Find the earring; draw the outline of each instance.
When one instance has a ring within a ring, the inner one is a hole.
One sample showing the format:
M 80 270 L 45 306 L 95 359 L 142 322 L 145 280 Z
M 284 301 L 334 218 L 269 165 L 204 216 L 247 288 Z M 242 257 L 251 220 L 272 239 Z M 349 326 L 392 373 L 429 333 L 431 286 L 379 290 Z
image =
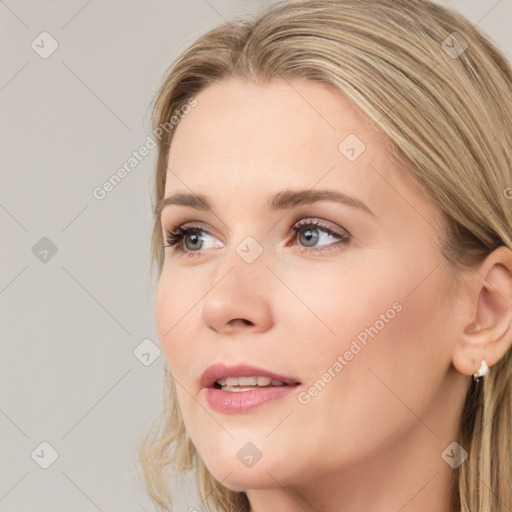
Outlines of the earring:
M 482 377 L 488 374 L 489 370 L 489 369 L 485 361 L 486 360 L 481 360 L 481 365 L 478 371 L 473 374 L 473 380 L 475 381 L 479 381 L 480 377 Z

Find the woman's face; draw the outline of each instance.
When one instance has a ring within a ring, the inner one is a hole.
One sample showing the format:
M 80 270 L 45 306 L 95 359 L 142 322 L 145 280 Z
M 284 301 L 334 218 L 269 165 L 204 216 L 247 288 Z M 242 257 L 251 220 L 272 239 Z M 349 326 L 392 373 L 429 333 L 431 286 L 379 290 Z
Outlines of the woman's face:
M 406 456 L 423 458 L 419 445 L 437 461 L 456 427 L 455 401 L 460 406 L 464 381 L 451 365 L 452 339 L 450 278 L 440 258 L 436 210 L 426 198 L 401 177 L 388 155 L 382 135 L 341 96 L 323 84 L 300 79 L 260 86 L 231 79 L 211 85 L 196 97 L 198 104 L 178 124 L 171 149 L 164 196 L 183 194 L 179 200 L 168 202 L 161 215 L 163 233 L 184 225 L 195 229 L 165 252 L 165 260 L 159 280 L 156 301 L 157 332 L 176 383 L 179 403 L 188 434 L 211 473 L 228 488 L 235 490 L 272 488 L 281 485 L 303 484 L 344 471 L 353 471 L 389 455 L 398 465 Z M 261 379 L 224 381 L 224 390 L 213 381 L 236 375 Z M 200 380 L 211 365 L 223 365 L 232 370 L 207 373 L 206 382 Z M 183 201 L 190 193 L 205 196 L 211 210 L 200 201 Z M 284 378 L 269 386 L 268 374 Z M 244 364 L 258 369 L 233 368 Z

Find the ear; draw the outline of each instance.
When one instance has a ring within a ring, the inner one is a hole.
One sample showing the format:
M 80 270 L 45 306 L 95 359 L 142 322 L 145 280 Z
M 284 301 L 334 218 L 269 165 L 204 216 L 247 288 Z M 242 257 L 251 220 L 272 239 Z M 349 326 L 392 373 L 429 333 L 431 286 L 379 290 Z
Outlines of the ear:
M 485 360 L 489 369 L 498 362 L 512 346 L 512 250 L 505 246 L 501 246 L 488 255 L 478 268 L 471 271 L 465 283 L 466 293 L 462 305 L 463 313 L 460 317 L 461 321 L 458 326 L 457 337 L 452 356 L 452 363 L 459 372 L 470 376 L 480 368 L 481 361 Z

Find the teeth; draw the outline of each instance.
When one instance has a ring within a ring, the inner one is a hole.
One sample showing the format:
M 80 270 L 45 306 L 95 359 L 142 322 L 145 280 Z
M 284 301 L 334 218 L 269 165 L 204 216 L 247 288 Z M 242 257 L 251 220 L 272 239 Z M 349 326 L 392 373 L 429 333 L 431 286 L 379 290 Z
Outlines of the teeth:
M 286 384 L 278 380 L 263 376 L 252 376 L 248 377 L 230 377 L 218 379 L 216 382 L 226 391 L 244 391 L 252 389 L 257 386 L 262 387 L 271 386 L 282 386 Z
M 260 386 L 268 386 L 270 383 L 271 385 L 272 379 L 268 377 L 266 377 L 258 376 L 257 379 L 257 384 Z
M 253 387 L 242 387 L 238 386 L 232 387 L 228 386 L 224 386 L 220 389 L 223 391 L 234 392 L 242 392 L 252 390 L 255 388 Z

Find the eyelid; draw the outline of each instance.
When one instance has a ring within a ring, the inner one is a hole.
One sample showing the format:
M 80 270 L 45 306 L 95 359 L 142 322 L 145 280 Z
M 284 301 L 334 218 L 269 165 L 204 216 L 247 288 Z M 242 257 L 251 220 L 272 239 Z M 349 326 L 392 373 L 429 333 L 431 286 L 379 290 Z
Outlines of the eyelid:
M 168 242 L 170 238 L 180 238 L 173 243 L 164 244 L 163 247 L 167 247 L 173 249 L 173 252 L 178 253 L 182 252 L 192 256 L 193 255 L 201 254 L 204 250 L 194 251 L 186 250 L 182 248 L 183 238 L 189 234 L 188 232 L 193 232 L 197 231 L 206 233 L 212 237 L 217 238 L 215 234 L 201 223 L 192 221 L 190 222 L 185 222 L 181 224 L 174 225 L 170 230 L 164 230 L 163 236 L 164 240 Z
M 339 239 L 337 242 L 318 246 L 308 247 L 295 245 L 299 251 L 313 254 L 325 251 L 338 250 L 340 245 L 346 245 L 351 241 L 352 237 L 349 231 L 330 222 L 316 217 L 308 217 L 300 216 L 291 226 L 287 234 L 281 238 L 286 239 L 293 235 L 295 240 L 297 235 L 306 227 L 310 227 L 324 232 Z M 217 238 L 215 234 L 207 227 L 200 222 L 191 221 L 175 225 L 169 230 L 165 230 L 163 235 L 168 244 L 162 246 L 172 249 L 172 253 L 182 253 L 187 256 L 196 256 L 205 252 L 202 248 L 196 251 L 187 250 L 183 248 L 183 241 L 186 236 L 195 231 L 206 233 L 212 237 Z
M 199 221 L 188 221 L 190 222 L 173 223 L 169 229 L 166 228 L 164 223 L 162 223 L 162 228 L 164 236 L 167 233 L 179 230 L 179 229 L 184 230 L 194 230 L 201 231 L 207 233 L 211 236 L 218 238 L 216 234 L 215 234 L 213 230 L 203 223 Z
M 304 217 L 300 216 L 297 220 L 293 222 L 288 234 L 290 235 L 298 231 L 302 228 L 306 226 L 314 226 L 341 238 L 352 236 L 345 228 L 342 228 L 331 222 L 320 219 L 316 217 Z
M 293 228 L 298 225 L 302 227 L 304 226 L 313 225 L 320 227 L 325 230 L 329 230 L 338 236 L 352 236 L 346 228 L 342 228 L 331 222 L 321 219 L 318 217 L 310 217 L 301 215 L 296 217 L 296 219 L 291 222 L 291 226 L 290 228 L 285 236 L 289 236 L 297 230 Z M 196 229 L 205 232 L 214 237 L 217 237 L 210 228 L 206 226 L 200 221 L 192 221 L 188 222 L 184 222 L 180 224 L 174 224 L 170 230 L 163 229 L 164 233 L 170 231 L 180 228 L 184 230 L 189 229 Z

